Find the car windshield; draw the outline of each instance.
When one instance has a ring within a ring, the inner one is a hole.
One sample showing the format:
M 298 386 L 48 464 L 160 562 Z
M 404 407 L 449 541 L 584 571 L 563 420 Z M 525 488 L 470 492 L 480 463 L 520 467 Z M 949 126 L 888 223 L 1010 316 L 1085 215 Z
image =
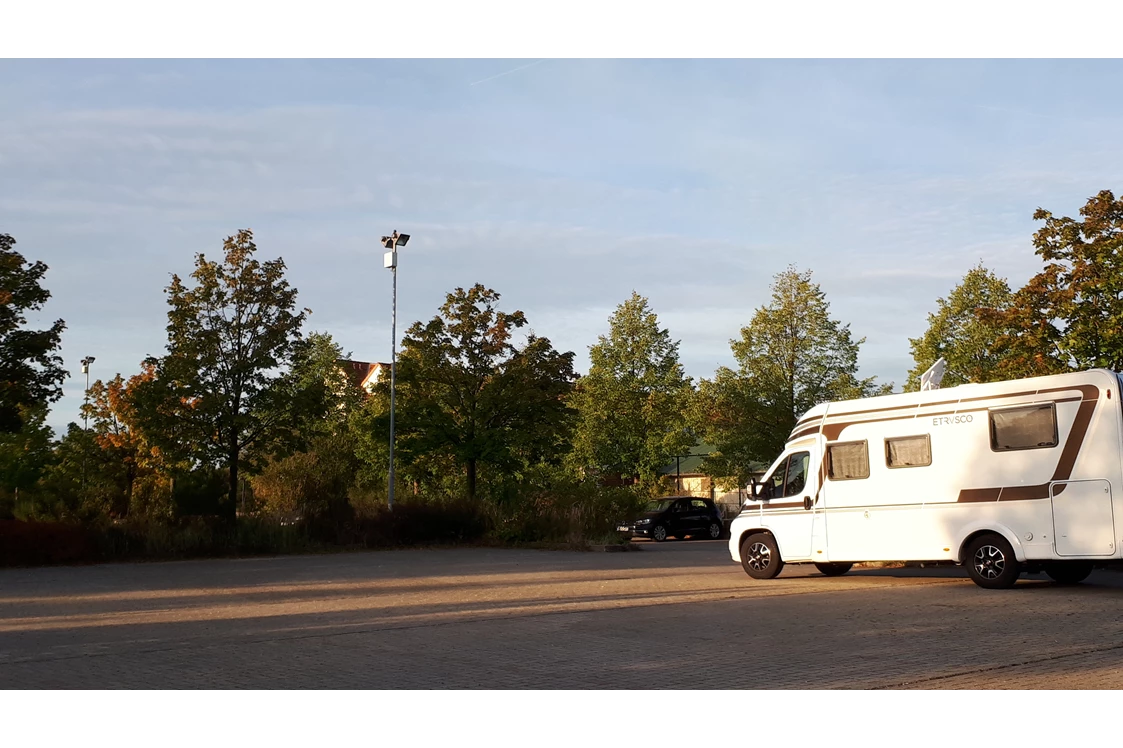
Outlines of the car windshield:
M 660 512 L 665 510 L 673 504 L 674 499 L 666 499 L 664 500 L 655 500 L 647 502 L 644 508 L 644 512 Z

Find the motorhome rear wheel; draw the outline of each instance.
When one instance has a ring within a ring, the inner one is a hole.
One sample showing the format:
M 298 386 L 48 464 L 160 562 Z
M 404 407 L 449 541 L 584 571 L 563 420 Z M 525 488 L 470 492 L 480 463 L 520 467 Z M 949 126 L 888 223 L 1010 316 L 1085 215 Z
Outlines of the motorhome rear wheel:
M 974 582 L 981 587 L 989 589 L 1005 589 L 1013 586 L 1020 575 L 1020 567 L 1010 543 L 1000 535 L 989 533 L 975 538 L 968 546 L 964 555 L 964 561 L 967 566 L 969 575 Z
M 1091 562 L 1072 561 L 1074 562 L 1059 562 L 1047 565 L 1045 569 L 1046 574 L 1057 583 L 1066 585 L 1079 583 L 1085 580 L 1091 573 L 1093 566 Z

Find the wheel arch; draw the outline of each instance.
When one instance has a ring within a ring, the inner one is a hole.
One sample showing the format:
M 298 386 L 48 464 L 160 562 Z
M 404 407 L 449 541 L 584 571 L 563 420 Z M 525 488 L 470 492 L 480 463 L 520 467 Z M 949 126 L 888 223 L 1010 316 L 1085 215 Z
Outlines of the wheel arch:
M 959 543 L 956 558 L 958 563 L 964 563 L 964 556 L 968 545 L 981 535 L 992 534 L 997 534 L 1009 542 L 1014 551 L 1016 560 L 1020 562 L 1026 562 L 1026 555 L 1019 538 L 1011 529 L 1003 525 L 994 523 L 980 523 L 966 528 Z
M 783 550 L 780 546 L 779 540 L 768 527 L 752 527 L 740 531 L 738 535 L 737 544 L 738 550 L 742 547 L 746 539 L 751 535 L 759 533 L 766 534 L 772 538 L 781 554 L 783 556 Z

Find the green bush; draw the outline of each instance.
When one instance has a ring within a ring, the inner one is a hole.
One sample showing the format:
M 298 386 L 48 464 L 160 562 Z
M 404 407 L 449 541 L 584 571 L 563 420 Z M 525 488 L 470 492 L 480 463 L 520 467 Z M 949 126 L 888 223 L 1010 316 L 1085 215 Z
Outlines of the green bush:
M 228 472 L 224 469 L 204 467 L 189 471 L 179 471 L 175 473 L 171 482 L 172 502 L 176 516 L 216 516 L 222 514 L 222 508 L 229 499 L 229 483 Z
M 90 562 L 98 559 L 96 533 L 89 528 L 77 525 L 51 522 L 27 522 L 16 520 L 0 520 L 0 566 L 19 566 Z
M 591 480 L 582 480 L 561 469 L 540 466 L 527 474 L 521 484 L 493 504 L 493 538 L 506 542 L 563 542 L 573 544 L 600 542 L 612 535 L 616 523 L 631 516 L 642 504 L 645 497 L 634 489 L 602 487 Z

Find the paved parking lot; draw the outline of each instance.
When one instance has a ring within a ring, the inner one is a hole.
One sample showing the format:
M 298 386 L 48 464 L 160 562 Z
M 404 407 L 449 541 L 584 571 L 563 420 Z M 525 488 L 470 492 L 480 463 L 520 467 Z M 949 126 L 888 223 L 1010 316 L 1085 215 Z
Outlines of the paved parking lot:
M 810 568 L 788 567 L 777 581 L 752 581 L 729 559 L 723 541 L 649 543 L 636 553 L 584 553 L 487 549 L 421 550 L 255 559 L 0 570 L 0 688 L 817 688 L 1123 688 L 1123 573 L 1096 571 L 1086 584 L 1065 588 L 1041 579 L 1025 580 L 1009 591 L 980 590 L 957 569 L 866 570 L 826 579 Z

